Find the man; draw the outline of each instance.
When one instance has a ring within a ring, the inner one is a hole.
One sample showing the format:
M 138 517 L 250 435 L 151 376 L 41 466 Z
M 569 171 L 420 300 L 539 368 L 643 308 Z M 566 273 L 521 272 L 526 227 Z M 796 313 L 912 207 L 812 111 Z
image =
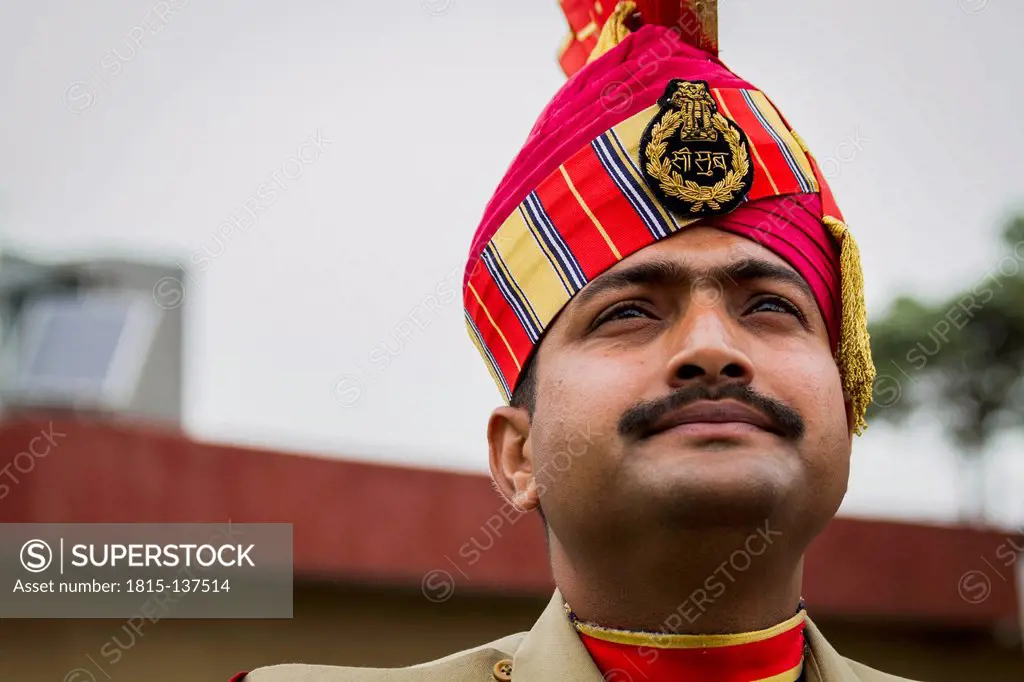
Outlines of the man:
M 727 69 L 717 58 L 715 2 L 622 2 L 613 8 L 562 0 L 575 34 L 563 49 L 561 64 L 572 77 L 548 106 L 488 206 L 470 252 L 464 287 L 467 329 L 509 405 L 494 409 L 487 430 L 492 475 L 501 493 L 521 510 L 542 513 L 557 591 L 533 629 L 432 662 L 395 670 L 286 665 L 256 670 L 247 682 L 363 680 L 666 681 L 674 680 L 843 682 L 897 680 L 839 656 L 807 617 L 801 597 L 803 551 L 835 514 L 846 492 L 852 435 L 861 431 L 873 381 L 858 251 L 815 161 L 767 97 Z M 589 434 L 587 451 L 579 453 L 579 434 Z

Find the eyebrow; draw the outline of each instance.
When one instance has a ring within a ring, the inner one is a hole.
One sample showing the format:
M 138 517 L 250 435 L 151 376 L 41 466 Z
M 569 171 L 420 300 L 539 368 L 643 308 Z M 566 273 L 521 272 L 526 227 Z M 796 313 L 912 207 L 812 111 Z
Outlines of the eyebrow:
M 719 283 L 726 281 L 738 284 L 756 280 L 772 280 L 794 285 L 814 301 L 813 291 L 803 278 L 793 270 L 783 265 L 759 258 L 745 258 L 723 266 L 701 269 L 696 269 L 673 260 L 657 259 L 603 274 L 588 284 L 576 297 L 576 306 L 581 306 L 599 295 L 639 285 L 650 285 L 662 287 L 683 287 L 704 279 L 709 279 Z

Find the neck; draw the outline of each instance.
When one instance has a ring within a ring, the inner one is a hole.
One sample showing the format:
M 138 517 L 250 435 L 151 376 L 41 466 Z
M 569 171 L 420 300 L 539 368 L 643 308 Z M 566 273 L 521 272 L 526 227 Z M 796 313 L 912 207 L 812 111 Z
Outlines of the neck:
M 579 620 L 611 628 L 680 634 L 728 634 L 767 629 L 793 617 L 801 598 L 802 557 L 789 557 L 782 547 L 746 541 L 750 533 L 735 534 L 716 532 L 712 545 L 706 538 L 675 539 L 673 543 L 645 544 L 660 550 L 655 552 L 632 546 L 610 555 L 606 552 L 599 557 L 570 557 L 555 537 L 550 538 L 553 575 L 563 597 Z M 699 555 L 690 548 L 701 548 Z M 664 551 L 666 547 L 683 550 Z

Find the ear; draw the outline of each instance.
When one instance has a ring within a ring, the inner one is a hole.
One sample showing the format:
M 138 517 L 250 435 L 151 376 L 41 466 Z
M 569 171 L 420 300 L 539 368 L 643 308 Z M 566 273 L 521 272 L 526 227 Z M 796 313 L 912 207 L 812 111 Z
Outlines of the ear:
M 527 409 L 518 407 L 502 406 L 493 411 L 488 423 L 488 435 L 490 467 L 494 482 L 498 490 L 513 506 L 522 511 L 531 511 L 539 506 L 539 495 L 534 473 L 532 450 L 529 439 L 530 423 Z
M 847 418 L 848 428 L 851 443 L 852 443 L 854 434 L 854 427 L 855 421 L 853 400 L 845 389 L 843 390 L 844 404 Z

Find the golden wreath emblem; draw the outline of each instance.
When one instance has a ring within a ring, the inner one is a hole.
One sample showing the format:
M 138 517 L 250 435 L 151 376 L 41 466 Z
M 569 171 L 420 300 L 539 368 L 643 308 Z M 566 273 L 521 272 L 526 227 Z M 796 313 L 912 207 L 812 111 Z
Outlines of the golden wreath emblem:
M 640 147 L 642 167 L 647 183 L 666 207 L 686 217 L 721 214 L 732 210 L 744 199 L 753 183 L 753 169 L 747 140 L 741 129 L 721 114 L 706 82 L 672 79 L 658 102 L 660 109 L 648 125 L 641 139 Z

